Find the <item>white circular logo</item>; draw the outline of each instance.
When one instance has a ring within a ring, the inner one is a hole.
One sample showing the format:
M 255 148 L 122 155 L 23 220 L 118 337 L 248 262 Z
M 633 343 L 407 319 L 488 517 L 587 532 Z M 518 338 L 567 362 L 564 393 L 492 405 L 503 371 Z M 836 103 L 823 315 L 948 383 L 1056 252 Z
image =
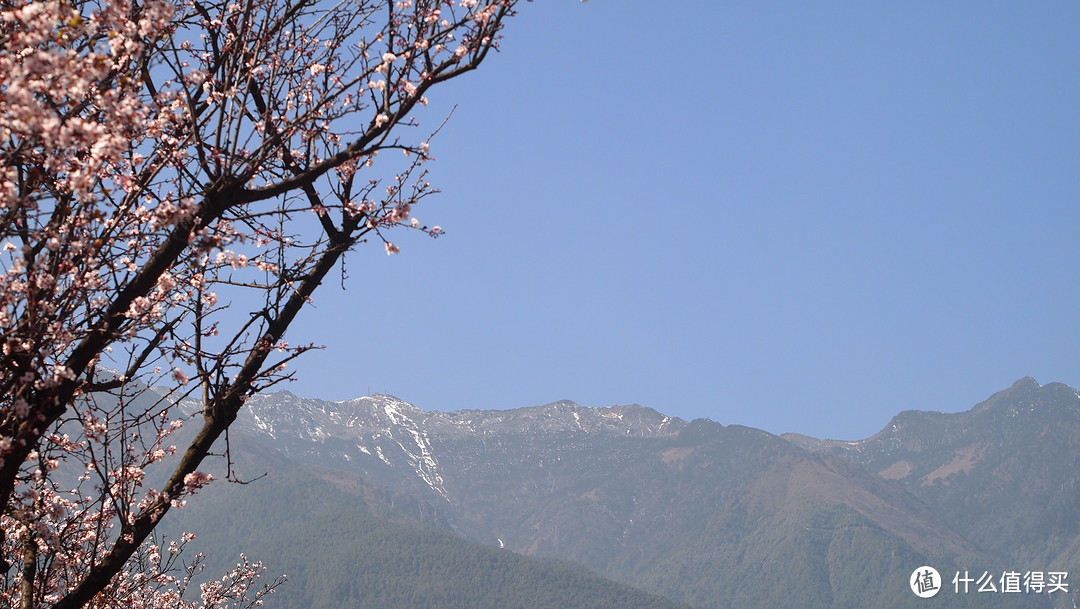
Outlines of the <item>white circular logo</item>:
M 940 590 L 942 583 L 941 577 L 937 570 L 929 566 L 921 566 L 912 573 L 909 581 L 911 589 L 919 598 L 929 598 L 935 596 Z

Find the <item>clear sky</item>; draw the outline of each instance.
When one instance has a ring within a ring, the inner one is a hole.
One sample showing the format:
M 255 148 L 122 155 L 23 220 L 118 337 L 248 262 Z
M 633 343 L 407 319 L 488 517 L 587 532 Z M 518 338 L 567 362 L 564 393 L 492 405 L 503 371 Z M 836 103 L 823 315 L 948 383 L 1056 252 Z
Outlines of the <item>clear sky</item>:
M 1073 2 L 748 3 L 541 0 L 524 6 L 506 30 L 502 50 L 473 74 L 433 92 L 429 126 L 456 103 L 453 119 L 432 143 L 432 181 L 444 191 L 414 210 L 421 222 L 442 225 L 448 233 L 435 241 L 416 234 L 397 235 L 403 253 L 388 258 L 381 246 L 364 248 L 348 258 L 346 290 L 331 281 L 288 336 L 293 343 L 311 340 L 327 347 L 295 364 L 300 380 L 285 388 L 300 395 L 338 400 L 378 391 L 393 394 L 426 410 L 503 409 L 569 399 L 588 406 L 639 403 L 671 415 L 849 440 L 871 436 L 903 409 L 962 411 L 1024 376 L 1080 387 L 1080 4 Z

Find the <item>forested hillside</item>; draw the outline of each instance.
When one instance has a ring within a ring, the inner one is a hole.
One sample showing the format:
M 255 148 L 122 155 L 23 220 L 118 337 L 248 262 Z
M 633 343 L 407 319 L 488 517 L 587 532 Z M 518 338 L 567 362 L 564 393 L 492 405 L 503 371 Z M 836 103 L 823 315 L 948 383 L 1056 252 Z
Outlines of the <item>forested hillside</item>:
M 209 574 L 222 571 L 242 548 L 250 559 L 263 561 L 269 576 L 285 574 L 289 581 L 275 591 L 267 606 L 280 609 L 690 609 L 686 606 L 598 577 L 573 564 L 555 560 L 530 559 L 506 550 L 473 544 L 426 524 L 395 522 L 377 515 L 354 498 L 304 471 L 274 472 L 274 480 L 262 479 L 248 485 L 220 484 L 207 490 L 204 497 L 173 522 L 173 536 L 181 529 L 212 531 L 197 538 L 191 547 L 208 553 Z

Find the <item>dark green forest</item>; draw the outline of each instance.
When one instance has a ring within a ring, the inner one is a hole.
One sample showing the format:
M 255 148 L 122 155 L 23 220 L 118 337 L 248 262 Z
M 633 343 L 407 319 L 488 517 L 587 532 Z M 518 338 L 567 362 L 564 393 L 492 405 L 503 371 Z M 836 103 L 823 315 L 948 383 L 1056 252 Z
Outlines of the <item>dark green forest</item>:
M 319 478 L 291 472 L 245 485 L 218 483 L 207 489 L 171 523 L 173 537 L 183 530 L 202 533 L 189 548 L 208 554 L 206 574 L 211 577 L 229 568 L 242 550 L 250 559 L 264 562 L 269 577 L 284 574 L 288 580 L 267 601 L 267 607 L 282 609 L 690 609 L 684 605 L 598 577 L 573 564 L 561 561 L 528 558 L 503 550 L 466 542 L 448 533 L 420 523 L 403 524 L 376 515 L 352 497 Z

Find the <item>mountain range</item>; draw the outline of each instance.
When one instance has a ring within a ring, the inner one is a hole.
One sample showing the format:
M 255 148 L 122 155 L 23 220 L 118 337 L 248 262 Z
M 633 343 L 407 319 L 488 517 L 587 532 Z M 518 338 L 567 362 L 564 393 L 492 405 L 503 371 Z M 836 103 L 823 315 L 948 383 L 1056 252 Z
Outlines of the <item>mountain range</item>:
M 1080 557 L 1080 393 L 1070 387 L 1023 378 L 965 413 L 902 411 L 880 433 L 859 442 L 841 442 L 670 417 L 643 406 L 585 407 L 568 401 L 511 410 L 425 411 L 386 394 L 332 403 L 281 392 L 254 397 L 229 435 L 233 466 L 242 478 L 265 477 L 249 485 L 215 484 L 181 513 L 174 526 L 209 533 L 210 553 L 227 555 L 239 548 L 290 576 L 277 601 L 283 607 L 626 607 L 769 608 L 913 607 L 925 602 L 944 607 L 1073 607 L 1069 573 Z M 924 601 L 912 593 L 911 578 L 922 565 L 938 570 L 937 595 Z

